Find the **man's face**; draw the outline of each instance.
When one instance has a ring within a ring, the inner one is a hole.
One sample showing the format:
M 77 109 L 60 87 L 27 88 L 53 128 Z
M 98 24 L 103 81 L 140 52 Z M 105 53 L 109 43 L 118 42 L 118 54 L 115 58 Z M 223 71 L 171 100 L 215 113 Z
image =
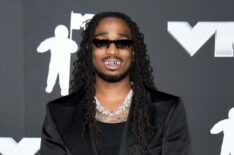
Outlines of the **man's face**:
M 126 77 L 129 73 L 132 61 L 132 50 L 131 46 L 128 48 L 117 48 L 115 44 L 113 43 L 112 42 L 108 48 L 100 48 L 96 47 L 93 43 L 92 47 L 93 51 L 92 52 L 92 59 L 94 67 L 96 71 L 97 75 L 105 81 L 110 82 L 116 82 L 121 80 Z M 94 39 L 98 39 L 119 40 L 132 40 L 132 38 L 130 30 L 126 22 L 123 20 L 119 18 L 112 17 L 108 17 L 101 20 L 96 28 L 94 35 Z M 109 64 L 112 63 L 114 62 L 117 64 Z

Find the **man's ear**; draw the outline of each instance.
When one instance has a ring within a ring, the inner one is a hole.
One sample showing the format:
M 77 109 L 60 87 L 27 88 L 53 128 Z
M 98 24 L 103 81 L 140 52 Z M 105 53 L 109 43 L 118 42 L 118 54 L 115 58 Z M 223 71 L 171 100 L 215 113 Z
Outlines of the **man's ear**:
M 132 61 L 134 61 L 134 52 L 133 50 Z

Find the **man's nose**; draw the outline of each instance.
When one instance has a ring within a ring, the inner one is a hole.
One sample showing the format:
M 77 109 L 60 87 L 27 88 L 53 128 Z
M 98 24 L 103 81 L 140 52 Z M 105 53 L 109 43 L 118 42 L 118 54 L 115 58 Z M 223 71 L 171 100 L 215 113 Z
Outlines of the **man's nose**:
M 106 50 L 106 54 L 111 54 L 115 55 L 119 53 L 117 52 L 119 52 L 117 47 L 116 47 L 114 43 L 110 43 L 109 49 L 108 47 Z

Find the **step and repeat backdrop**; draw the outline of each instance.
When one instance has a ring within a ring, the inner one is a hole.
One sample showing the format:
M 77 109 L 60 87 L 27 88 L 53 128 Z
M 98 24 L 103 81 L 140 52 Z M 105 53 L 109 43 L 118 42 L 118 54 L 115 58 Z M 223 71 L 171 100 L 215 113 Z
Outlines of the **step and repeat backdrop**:
M 153 70 L 154 80 L 157 88 L 162 91 L 182 97 L 186 109 L 192 142 L 193 151 L 194 155 L 227 155 L 234 154 L 233 146 L 234 142 L 234 103 L 234 57 L 233 53 L 234 31 L 234 16 L 233 11 L 234 1 L 204 0 L 189 1 L 185 0 L 174 1 L 170 0 L 108 0 L 39 0 L 35 1 L 27 0 L 0 0 L 0 7 L 0 87 L 0 155 L 32 155 L 37 154 L 40 147 L 40 133 L 45 114 L 45 107 L 48 101 L 68 94 L 69 82 L 73 65 L 81 39 L 81 33 L 84 29 L 85 22 L 90 19 L 97 13 L 104 11 L 119 11 L 127 14 L 138 24 L 140 31 L 144 33 L 148 52 Z M 57 35 L 63 35 L 66 42 L 61 43 Z

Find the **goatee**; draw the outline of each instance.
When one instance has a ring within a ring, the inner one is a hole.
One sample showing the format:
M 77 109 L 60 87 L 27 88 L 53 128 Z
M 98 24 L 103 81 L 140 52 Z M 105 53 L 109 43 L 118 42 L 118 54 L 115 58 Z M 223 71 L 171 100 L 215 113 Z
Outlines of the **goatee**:
M 122 80 L 123 79 L 129 74 L 131 66 L 130 66 L 128 70 L 123 73 L 119 75 L 111 75 L 105 74 L 101 72 L 99 72 L 95 67 L 95 73 L 103 80 L 107 82 L 117 82 Z

